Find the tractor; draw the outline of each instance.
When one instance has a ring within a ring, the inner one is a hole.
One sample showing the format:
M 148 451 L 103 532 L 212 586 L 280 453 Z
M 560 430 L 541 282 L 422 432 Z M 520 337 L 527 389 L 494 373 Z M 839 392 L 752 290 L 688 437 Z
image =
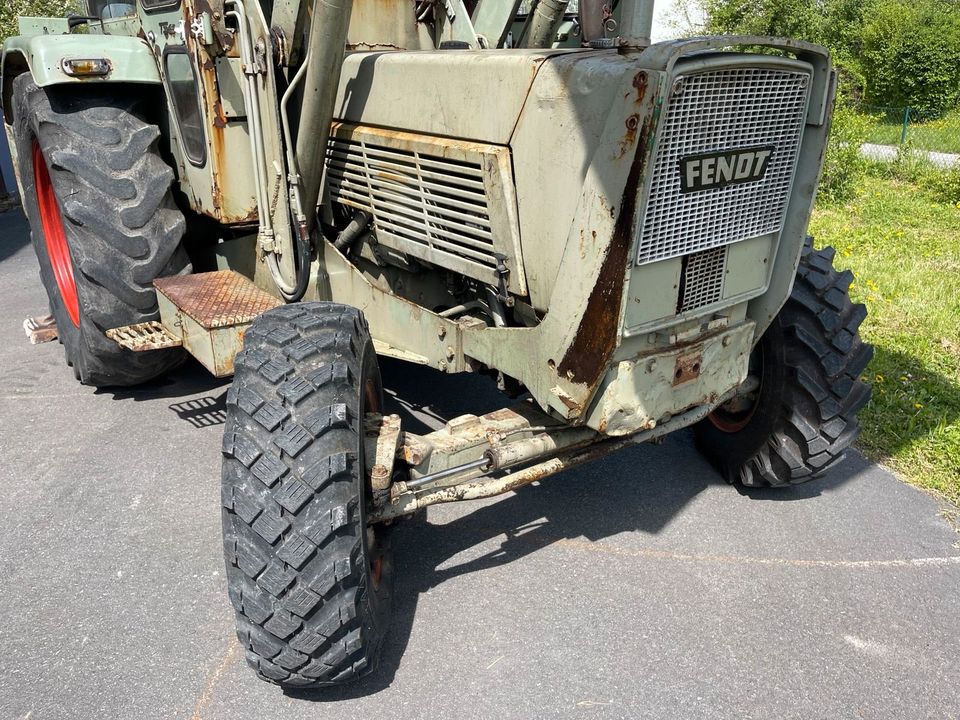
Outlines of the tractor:
M 2 45 L 2 110 L 42 280 L 67 360 L 79 382 L 97 386 L 136 385 L 174 369 L 191 354 L 216 377 L 233 377 L 226 396 L 221 505 L 227 586 L 246 659 L 261 678 L 288 688 L 322 688 L 356 679 L 373 670 L 390 623 L 392 528 L 430 505 L 496 496 L 605 455 L 690 427 L 698 447 L 732 484 L 783 488 L 820 477 L 840 462 L 858 434 L 857 415 L 870 396 L 861 376 L 873 353 L 858 333 L 866 311 L 848 297 L 852 274 L 834 269 L 832 249 L 817 249 L 806 233 L 826 150 L 837 81 L 828 51 L 797 39 L 722 35 L 651 43 L 652 0 L 288 0 L 86 0 L 83 16 L 20 19 L 20 34 Z M 411 433 L 384 403 L 378 357 L 428 366 L 438 373 L 484 373 L 503 391 L 503 407 L 491 413 L 461 415 L 429 434 Z

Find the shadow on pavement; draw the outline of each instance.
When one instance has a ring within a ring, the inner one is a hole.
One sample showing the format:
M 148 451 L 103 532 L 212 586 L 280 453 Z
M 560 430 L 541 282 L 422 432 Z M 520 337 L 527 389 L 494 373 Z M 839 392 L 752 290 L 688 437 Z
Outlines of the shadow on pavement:
M 30 244 L 30 233 L 27 221 L 20 208 L 12 208 L 0 214 L 0 263 L 14 255 L 23 247 Z
M 430 523 L 424 518 L 398 522 L 393 534 L 396 569 L 393 619 L 377 669 L 360 682 L 319 692 L 287 691 L 288 696 L 319 702 L 333 702 L 373 695 L 391 686 L 409 640 L 419 597 L 451 578 L 509 564 L 558 542 L 579 539 L 596 541 L 623 533 L 657 534 L 703 490 L 725 482 L 695 450 L 689 433 L 683 432 L 668 437 L 662 446 L 640 446 L 547 479 L 488 504 L 478 504 L 468 513 L 446 524 Z M 400 414 L 404 429 L 423 434 L 433 429 L 427 423 L 437 425 L 466 412 L 481 414 L 510 404 L 490 378 L 475 375 L 453 376 L 395 360 L 381 359 L 388 411 Z M 227 380 L 216 380 L 192 360 L 170 376 L 139 388 L 108 391 L 117 399 L 176 399 L 203 393 L 202 397 L 183 399 L 168 406 L 181 419 L 199 428 L 223 423 Z M 752 490 L 742 493 L 753 500 L 803 500 L 839 486 L 857 474 L 867 463 L 856 453 L 854 461 L 849 460 L 825 480 L 779 490 Z M 481 544 L 491 546 L 483 555 L 452 565 L 449 560 Z M 683 456 L 683 472 L 672 460 Z
M 419 596 L 457 576 L 509 564 L 560 541 L 583 538 L 592 542 L 623 533 L 658 534 L 692 499 L 708 487 L 726 483 L 697 453 L 688 432 L 670 436 L 662 446 L 642 446 L 622 452 L 633 454 L 634 460 L 625 464 L 622 457 L 600 460 L 523 488 L 491 504 L 479 505 L 467 515 L 445 524 L 411 521 L 400 523 L 394 534 L 396 572 L 393 621 L 376 671 L 353 685 L 316 692 L 288 692 L 289 696 L 319 702 L 333 702 L 373 695 L 391 686 L 409 640 Z M 505 400 L 485 378 L 442 376 L 429 369 L 384 362 L 384 381 L 401 399 L 399 412 L 406 428 L 418 421 L 407 417 L 411 408 L 444 419 L 469 411 L 477 414 L 501 407 Z M 856 453 L 832 475 L 814 483 L 777 490 L 754 490 L 746 494 L 753 500 L 803 500 L 838 487 L 859 473 L 867 463 Z M 644 467 L 671 467 L 661 454 L 685 455 L 684 473 L 643 473 Z M 481 556 L 451 566 L 449 560 L 474 547 L 492 542 L 495 546 Z M 626 476 L 624 468 L 638 468 Z

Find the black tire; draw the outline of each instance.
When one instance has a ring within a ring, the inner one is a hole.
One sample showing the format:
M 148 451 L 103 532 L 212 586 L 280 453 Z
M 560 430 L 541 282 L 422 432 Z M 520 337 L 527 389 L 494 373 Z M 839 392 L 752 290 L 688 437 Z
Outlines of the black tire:
M 140 119 L 136 110 L 140 100 L 136 92 L 111 86 L 37 88 L 28 73 L 14 79 L 12 103 L 19 172 L 23 188 L 23 206 L 31 226 L 33 245 L 67 359 L 81 383 L 99 386 L 134 385 L 151 379 L 182 362 L 186 356 L 180 348 L 136 353 L 121 348 L 103 334 L 109 329 L 159 318 L 153 279 L 190 271 L 190 261 L 180 245 L 185 225 L 183 215 L 174 204 L 170 189 L 174 174 L 158 153 L 159 128 Z M 35 171 L 47 176 L 52 187 L 58 217 L 47 220 L 62 225 L 69 262 L 64 272 L 73 277 L 77 299 L 69 310 L 55 272 L 41 215 Z M 44 168 L 35 168 L 35 161 L 43 160 Z
M 300 688 L 323 687 L 352 680 L 372 671 L 389 623 L 393 569 L 386 529 L 367 529 L 366 517 L 369 494 L 362 449 L 362 414 L 382 409 L 382 390 L 375 352 L 364 317 L 355 308 L 329 303 L 306 303 L 280 307 L 259 317 L 245 335 L 243 351 L 236 357 L 234 382 L 227 395 L 227 413 L 223 447 L 222 512 L 228 591 L 236 612 L 237 632 L 249 663 L 262 679 L 284 686 Z
M 848 271 L 839 272 L 833 268 L 834 249 L 813 250 L 809 237 L 801 258 L 792 294 L 755 349 L 752 365 L 760 377 L 760 386 L 746 407 L 720 408 L 695 427 L 697 445 L 729 481 L 748 486 L 787 486 L 818 478 L 840 462 L 860 431 L 856 413 L 869 401 L 871 388 L 858 379 L 873 356 L 873 347 L 860 339 L 859 328 L 867 313 L 864 305 L 851 303 L 848 291 L 854 276 Z

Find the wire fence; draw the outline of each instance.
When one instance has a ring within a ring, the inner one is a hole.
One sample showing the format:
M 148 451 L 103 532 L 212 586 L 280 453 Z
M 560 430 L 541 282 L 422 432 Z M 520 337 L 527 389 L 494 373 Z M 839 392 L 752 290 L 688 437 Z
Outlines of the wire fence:
M 887 107 L 862 104 L 855 108 L 863 115 L 870 119 L 866 141 L 870 144 L 884 148 L 897 148 L 905 145 L 914 150 L 928 153 L 935 159 L 939 159 L 941 164 L 952 165 L 960 164 L 960 107 L 948 112 L 937 116 L 926 115 L 917 109 L 906 107 Z

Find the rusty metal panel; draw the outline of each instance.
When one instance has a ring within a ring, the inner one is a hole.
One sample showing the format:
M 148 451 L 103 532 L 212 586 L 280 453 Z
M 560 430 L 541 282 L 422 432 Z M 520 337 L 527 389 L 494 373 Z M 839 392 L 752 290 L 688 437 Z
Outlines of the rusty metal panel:
M 623 92 L 622 77 L 631 66 L 630 59 L 606 53 L 580 53 L 554 58 L 544 64 L 537 76 L 511 142 L 518 204 L 523 210 L 519 219 L 521 240 L 531 304 L 539 310 L 551 309 L 551 296 L 557 283 L 562 261 L 576 263 L 578 268 L 588 257 L 602 251 L 605 238 L 597 235 L 598 226 L 585 227 L 577 237 L 577 256 L 565 258 L 564 248 L 594 155 L 603 140 L 602 135 L 615 93 Z M 633 147 L 617 142 L 615 153 L 629 153 Z M 619 195 L 614 187 L 606 187 L 603 197 L 614 198 Z M 621 124 L 635 113 L 631 107 Z M 627 132 L 626 125 L 619 124 L 621 134 Z
M 264 312 L 282 304 L 279 300 L 260 289 L 250 280 L 236 272 L 224 270 L 211 272 L 161 278 L 154 281 L 155 288 L 169 299 L 171 303 L 205 329 L 212 329 L 247 324 Z
M 664 347 L 637 358 L 615 364 L 607 374 L 597 398 L 591 407 L 587 423 L 602 433 L 613 436 L 623 436 L 652 428 L 692 407 L 717 404 L 718 400 L 746 379 L 755 325 L 748 320 L 733 327 L 702 335 L 692 342 L 673 337 L 665 338 L 675 347 Z
M 513 50 L 503 53 L 485 52 L 351 53 L 344 60 L 336 104 L 335 120 L 503 145 L 509 142 L 529 89 L 542 63 L 549 58 L 569 51 L 533 50 Z

